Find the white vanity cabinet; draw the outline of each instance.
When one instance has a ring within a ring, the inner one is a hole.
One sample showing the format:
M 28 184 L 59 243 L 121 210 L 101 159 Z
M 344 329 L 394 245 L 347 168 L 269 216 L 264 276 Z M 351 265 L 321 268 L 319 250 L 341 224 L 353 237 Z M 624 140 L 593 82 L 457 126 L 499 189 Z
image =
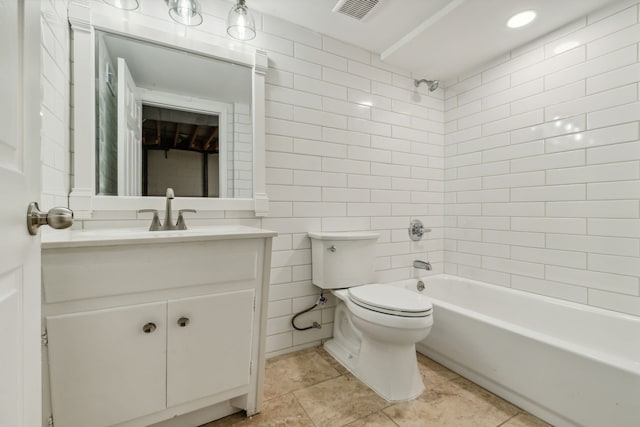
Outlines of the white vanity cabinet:
M 102 238 L 80 233 L 66 241 L 43 242 L 43 275 L 44 297 L 43 314 L 47 337 L 48 374 L 52 414 L 55 424 L 67 427 L 146 426 L 158 423 L 163 426 L 197 425 L 243 409 L 252 414 L 259 411 L 261 403 L 266 311 L 272 232 L 242 227 L 234 231 L 183 232 L 181 237 L 169 231 L 148 238 L 145 234 Z

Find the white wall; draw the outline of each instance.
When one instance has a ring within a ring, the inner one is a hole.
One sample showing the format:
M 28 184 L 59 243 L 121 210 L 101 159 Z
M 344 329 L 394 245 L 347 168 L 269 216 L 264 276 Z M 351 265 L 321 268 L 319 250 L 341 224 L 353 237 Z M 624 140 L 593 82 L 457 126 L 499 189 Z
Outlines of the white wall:
M 42 105 L 41 111 L 42 115 L 42 193 L 40 207 L 44 210 L 56 206 L 67 206 L 70 183 L 69 173 L 70 169 L 69 92 L 70 69 L 69 60 L 69 35 L 67 19 L 66 1 L 52 0 L 42 0 L 41 24 L 42 30 L 41 53 L 42 71 L 41 75 Z
M 437 271 L 442 271 L 443 155 L 443 90 L 431 94 L 423 87 L 416 91 L 409 73 L 382 64 L 376 55 L 272 17 L 256 15 L 259 35 L 250 45 L 268 51 L 270 69 L 267 75 L 267 189 L 271 202 L 270 218 L 260 220 L 241 212 L 200 212 L 188 222 L 193 225 L 239 223 L 277 230 L 279 234 L 274 243 L 270 297 L 267 351 L 271 355 L 318 343 L 332 333 L 333 300 L 323 309 L 300 319 L 300 323 L 319 321 L 325 327 L 295 334 L 289 324 L 292 314 L 316 300 L 318 291 L 311 283 L 310 245 L 305 232 L 323 230 L 377 230 L 381 235 L 378 245 L 378 269 L 381 281 L 413 277 L 412 261 L 419 258 L 431 260 Z M 171 24 L 163 1 L 144 2 L 139 13 L 147 14 L 150 26 L 174 28 L 185 36 L 227 46 L 241 45 L 227 38 L 224 24 L 230 3 L 217 0 L 204 2 L 205 23 L 194 30 Z M 132 212 L 96 213 L 94 221 L 79 222 L 76 227 L 93 228 L 100 227 L 147 226 L 150 219 Z M 434 230 L 425 241 L 415 243 L 408 241 L 407 229 L 412 218 L 418 218 Z
M 230 137 L 227 141 L 227 145 L 232 140 L 232 152 L 229 153 L 227 173 L 232 176 L 228 176 L 227 180 L 230 186 L 227 195 L 229 197 L 251 198 L 253 194 L 253 154 L 251 105 L 239 103 L 234 103 L 232 108 L 233 116 L 230 120 Z
M 639 129 L 640 111 L 639 14 L 637 1 L 625 1 L 581 19 L 538 41 L 520 48 L 450 84 L 446 92 L 446 246 L 445 258 L 447 272 L 521 290 L 633 314 L 640 315 L 640 154 Z
M 384 281 L 414 277 L 415 272 L 411 266 L 413 259 L 428 259 L 434 263 L 436 271 L 442 271 L 443 155 L 443 90 L 430 94 L 423 88 L 416 92 L 408 72 L 385 66 L 374 54 L 271 17 L 263 17 L 263 32 L 256 44 L 269 50 L 270 68 L 267 78 L 267 192 L 271 201 L 270 217 L 262 221 L 263 227 L 279 231 L 273 255 L 267 351 L 275 354 L 331 336 L 333 308 L 317 311 L 298 319 L 301 326 L 317 320 L 324 328 L 302 332 L 292 331 L 289 323 L 292 315 L 316 301 L 316 291 L 311 282 L 311 250 L 306 231 L 374 230 L 380 233 L 377 247 L 379 279 Z M 416 243 L 409 241 L 407 229 L 412 218 L 418 218 L 434 230 L 426 240 Z
M 432 260 L 436 272 L 443 271 L 443 222 L 446 218 L 447 271 L 493 283 L 579 301 L 640 315 L 638 294 L 640 223 L 637 185 L 640 172 L 638 148 L 638 43 L 640 35 L 636 2 L 624 2 L 632 8 L 620 17 L 604 19 L 615 11 L 591 15 L 544 39 L 514 51 L 450 84 L 449 89 L 428 93 L 424 85 L 416 93 L 409 72 L 382 64 L 376 55 L 269 16 L 256 16 L 258 36 L 250 45 L 267 51 L 270 58 L 266 92 L 267 128 L 267 178 L 271 209 L 269 218 L 258 219 L 241 212 L 199 212 L 190 224 L 241 223 L 279 231 L 274 243 L 267 343 L 269 356 L 314 344 L 331 334 L 332 306 L 308 314 L 305 322 L 320 321 L 324 328 L 295 333 L 288 324 L 293 313 L 314 302 L 318 295 L 310 280 L 310 245 L 305 233 L 312 230 L 377 230 L 381 235 L 377 247 L 379 280 L 405 279 L 416 275 L 410 264 L 416 258 Z M 185 36 L 234 47 L 225 34 L 224 21 L 230 4 L 219 0 L 203 2 L 205 21 L 201 27 L 186 30 Z M 139 219 L 134 212 L 115 212 L 78 225 L 86 227 L 148 226 L 149 218 Z M 418 244 L 409 241 L 406 230 L 412 218 L 419 218 L 434 231 Z M 140 13 L 148 14 L 150 25 L 168 21 L 163 2 L 144 2 Z M 582 35 L 579 46 L 561 55 L 553 55 L 554 43 L 569 34 Z M 570 125 L 586 131 L 555 139 L 555 130 Z M 555 115 L 563 115 L 562 124 L 556 128 Z M 445 153 L 447 180 L 445 208 Z
M 202 197 L 203 193 L 203 153 L 192 151 L 174 149 L 166 151 L 162 150 L 147 150 L 148 190 L 148 195 L 163 197 L 166 193 L 167 188 L 173 188 L 176 197 Z

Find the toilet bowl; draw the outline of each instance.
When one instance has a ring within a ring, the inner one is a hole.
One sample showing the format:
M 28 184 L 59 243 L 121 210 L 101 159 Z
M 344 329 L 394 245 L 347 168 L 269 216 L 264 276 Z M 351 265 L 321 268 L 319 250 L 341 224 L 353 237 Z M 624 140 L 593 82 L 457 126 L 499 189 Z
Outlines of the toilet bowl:
M 419 396 L 424 389 L 416 358 L 415 344 L 427 336 L 433 323 L 431 302 L 427 297 L 401 288 L 383 284 L 371 283 L 375 276 L 375 242 L 377 233 L 308 233 L 312 241 L 312 268 L 313 284 L 330 291 L 336 296 L 337 304 L 335 309 L 333 338 L 324 344 L 325 349 L 337 360 L 358 378 L 385 399 L 392 402 L 408 400 Z

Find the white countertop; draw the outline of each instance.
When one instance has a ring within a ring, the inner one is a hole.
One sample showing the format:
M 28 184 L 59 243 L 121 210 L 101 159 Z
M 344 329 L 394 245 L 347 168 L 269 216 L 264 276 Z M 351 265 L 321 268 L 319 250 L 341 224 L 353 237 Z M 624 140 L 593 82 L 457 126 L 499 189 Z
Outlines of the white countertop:
M 273 231 L 239 225 L 194 227 L 187 230 L 155 231 L 150 231 L 146 228 L 130 228 L 91 230 L 87 231 L 79 230 L 63 230 L 43 235 L 41 245 L 43 249 L 109 246 L 140 244 L 152 244 L 202 241 L 274 237 L 278 234 Z

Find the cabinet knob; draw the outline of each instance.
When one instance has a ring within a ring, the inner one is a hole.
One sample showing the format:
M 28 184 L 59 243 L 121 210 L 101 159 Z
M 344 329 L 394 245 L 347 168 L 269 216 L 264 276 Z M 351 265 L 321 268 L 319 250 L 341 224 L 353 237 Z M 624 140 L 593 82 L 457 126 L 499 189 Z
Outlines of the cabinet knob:
M 144 333 L 148 334 L 154 332 L 157 328 L 156 324 L 152 322 L 149 322 L 144 325 L 142 329 Z
M 182 317 L 178 319 L 177 324 L 181 327 L 185 327 L 190 323 L 190 319 L 186 317 Z

